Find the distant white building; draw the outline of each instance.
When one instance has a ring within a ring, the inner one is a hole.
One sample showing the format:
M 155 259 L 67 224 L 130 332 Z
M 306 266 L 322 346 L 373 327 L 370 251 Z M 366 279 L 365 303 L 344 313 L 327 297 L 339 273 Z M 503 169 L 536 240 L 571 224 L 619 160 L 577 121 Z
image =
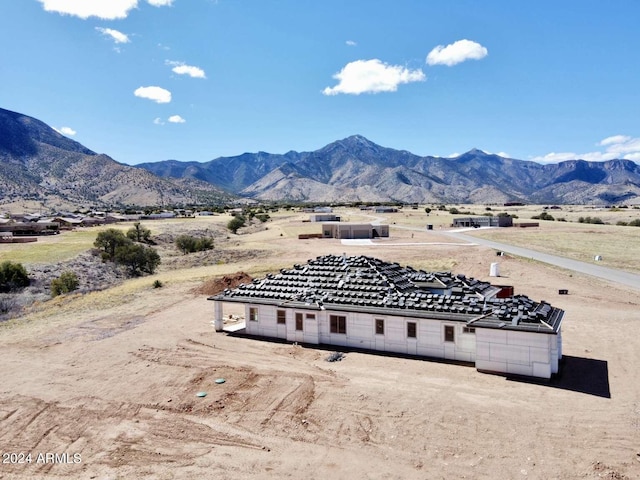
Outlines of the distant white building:
M 546 378 L 558 372 L 562 351 L 561 328 L 564 312 L 544 302 L 535 302 L 522 295 L 504 297 L 502 287 L 447 272 L 425 272 L 364 256 L 350 257 L 326 255 L 258 280 L 210 298 L 214 303 L 214 318 L 217 332 L 223 329 L 224 304 L 230 302 L 244 304 L 247 334 L 285 339 L 289 341 L 343 346 L 468 362 L 473 362 L 478 370 Z
M 475 216 L 471 217 L 457 217 L 453 219 L 453 227 L 509 227 L 513 226 L 513 220 L 511 216 Z

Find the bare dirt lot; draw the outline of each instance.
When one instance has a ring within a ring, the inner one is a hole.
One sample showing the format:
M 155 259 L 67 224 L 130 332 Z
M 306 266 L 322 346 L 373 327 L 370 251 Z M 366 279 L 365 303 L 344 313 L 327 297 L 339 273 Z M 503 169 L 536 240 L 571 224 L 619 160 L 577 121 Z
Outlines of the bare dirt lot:
M 298 216 L 283 216 L 268 223 L 268 229 L 231 238 L 225 248 L 232 251 L 273 252 L 255 259 L 228 254 L 224 263 L 161 271 L 155 276 L 131 280 L 107 290 L 58 298 L 36 307 L 22 318 L 0 325 L 0 363 L 4 369 L 0 389 L 0 479 L 60 479 L 191 478 L 248 479 L 274 478 L 425 479 L 439 478 L 640 479 L 640 338 L 637 334 L 640 306 L 637 291 L 522 259 L 499 257 L 502 277 L 491 281 L 515 286 L 515 291 L 566 309 L 563 333 L 565 359 L 559 378 L 539 383 L 479 373 L 471 366 L 349 351 L 339 363 L 325 361 L 333 350 L 253 339 L 214 331 L 212 306 L 205 295 L 195 293 L 207 280 L 240 271 L 256 276 L 326 253 L 366 254 L 422 268 L 447 269 L 488 280 L 489 264 L 496 261 L 495 251 L 480 246 L 410 245 L 452 241 L 435 233 L 391 229 L 392 237 L 382 246 L 348 246 L 336 240 L 296 240 Z M 31 454 L 31 463 L 19 463 L 21 454 Z M 154 278 L 162 279 L 163 288 L 151 288 Z M 569 295 L 558 296 L 558 288 L 569 289 Z

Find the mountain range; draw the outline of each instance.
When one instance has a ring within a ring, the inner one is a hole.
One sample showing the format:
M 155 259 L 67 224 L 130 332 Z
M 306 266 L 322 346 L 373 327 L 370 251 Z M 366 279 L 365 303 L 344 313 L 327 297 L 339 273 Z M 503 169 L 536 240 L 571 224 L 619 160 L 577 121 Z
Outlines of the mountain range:
M 578 159 L 550 164 L 506 158 L 475 149 L 453 158 L 419 156 L 406 151 L 382 147 L 359 135 L 354 135 L 311 152 L 288 152 L 284 154 L 248 153 L 232 157 L 220 157 L 207 162 L 167 160 L 130 166 L 118 162 L 104 154 L 98 154 L 59 133 L 41 121 L 16 112 L 0 109 L 0 202 L 4 203 L 21 198 L 42 199 L 60 198 L 76 204 L 113 205 L 160 205 L 228 201 L 235 197 L 247 197 L 258 200 L 321 202 L 349 201 L 425 203 L 501 203 L 508 202 L 574 204 L 630 204 L 640 202 L 640 166 L 632 161 L 620 159 L 601 162 L 591 162 Z
M 191 203 L 196 199 L 209 200 L 228 199 L 232 196 L 212 184 L 190 179 L 169 179 L 161 178 L 146 170 L 118 163 L 107 155 L 99 154 L 68 138 L 39 120 L 16 112 L 0 109 L 0 204 L 23 200 L 34 200 L 46 204 L 83 206 L 136 205 L 140 206 Z
M 312 152 L 290 152 L 280 155 L 262 152 L 231 157 L 222 157 L 203 163 L 171 160 L 137 165 L 164 178 L 190 178 L 212 183 L 240 195 L 262 200 L 312 201 L 319 202 L 346 201 L 386 201 L 430 203 L 502 203 L 512 201 L 531 203 L 590 204 L 613 204 L 632 203 L 640 198 L 640 166 L 633 161 L 620 159 L 601 162 L 573 160 L 552 164 L 545 164 L 501 157 L 475 149 L 453 158 L 423 157 L 405 151 L 382 147 L 359 135 L 354 135 Z

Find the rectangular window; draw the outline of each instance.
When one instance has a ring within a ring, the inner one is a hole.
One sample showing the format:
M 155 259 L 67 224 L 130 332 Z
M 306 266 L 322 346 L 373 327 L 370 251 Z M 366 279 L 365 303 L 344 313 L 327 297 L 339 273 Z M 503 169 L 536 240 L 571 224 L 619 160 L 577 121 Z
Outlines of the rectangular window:
M 445 342 L 454 342 L 455 339 L 454 334 L 454 328 L 453 326 L 445 325 L 444 328 L 444 338 Z
M 258 321 L 258 309 L 254 307 L 250 307 L 249 310 L 249 320 L 252 321 Z
M 375 322 L 375 333 L 378 335 L 384 335 L 384 320 L 382 319 L 376 319 Z
M 295 316 L 295 327 L 297 331 L 302 331 L 303 329 L 303 314 L 301 313 L 296 313 Z
M 311 320 L 315 320 L 315 314 L 311 314 L 309 313 L 307 314 L 306 315 L 306 319 Z
M 470 327 L 464 326 L 463 329 L 463 333 L 466 333 L 475 334 L 475 327 Z
M 286 324 L 286 311 L 284 310 L 277 310 L 277 324 Z
M 330 315 L 330 333 L 346 334 L 346 316 Z
M 410 338 L 417 338 L 417 327 L 415 322 L 408 322 L 407 325 L 407 337 Z

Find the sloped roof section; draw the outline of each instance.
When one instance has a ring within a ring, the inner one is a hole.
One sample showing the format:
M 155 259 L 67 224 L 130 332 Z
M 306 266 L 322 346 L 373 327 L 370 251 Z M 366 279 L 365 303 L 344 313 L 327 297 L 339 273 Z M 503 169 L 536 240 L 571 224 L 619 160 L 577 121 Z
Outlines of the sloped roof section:
M 354 311 L 383 315 L 402 315 L 410 317 L 421 317 L 463 322 L 470 326 L 547 333 L 553 334 L 559 331 L 564 312 L 543 301 L 536 302 L 523 295 L 517 295 L 506 298 L 495 297 L 501 288 L 461 274 L 455 275 L 450 272 L 428 272 L 366 256 L 347 256 L 325 255 L 310 260 L 304 265 L 297 264 L 290 268 L 232 289 L 228 289 L 208 300 L 277 305 L 284 307 L 325 310 Z

